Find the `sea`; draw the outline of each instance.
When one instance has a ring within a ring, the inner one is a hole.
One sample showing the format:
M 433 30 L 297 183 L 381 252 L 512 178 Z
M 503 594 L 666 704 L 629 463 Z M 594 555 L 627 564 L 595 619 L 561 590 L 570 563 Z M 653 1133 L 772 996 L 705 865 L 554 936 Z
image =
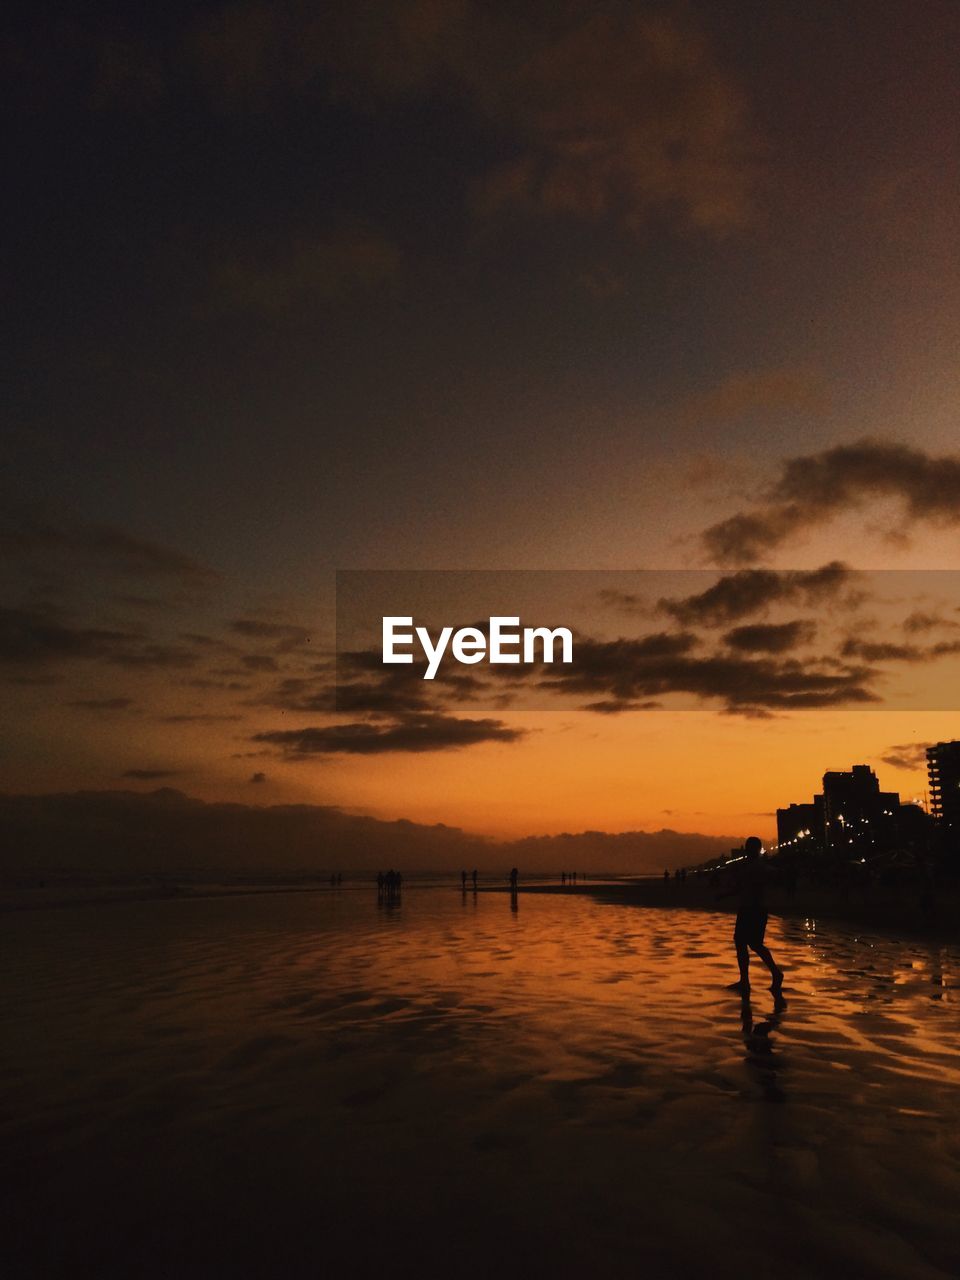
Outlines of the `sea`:
M 960 1274 L 960 953 L 956 947 L 812 919 L 770 919 L 768 942 L 786 973 L 785 1004 L 776 1004 L 757 962 L 749 998 L 726 989 L 737 976 L 728 914 L 617 903 L 589 893 L 508 892 L 412 878 L 392 901 L 367 882 L 303 892 L 223 894 L 78 904 L 4 912 L 0 1057 L 4 1274 L 9 1277 L 604 1276 L 951 1277 Z

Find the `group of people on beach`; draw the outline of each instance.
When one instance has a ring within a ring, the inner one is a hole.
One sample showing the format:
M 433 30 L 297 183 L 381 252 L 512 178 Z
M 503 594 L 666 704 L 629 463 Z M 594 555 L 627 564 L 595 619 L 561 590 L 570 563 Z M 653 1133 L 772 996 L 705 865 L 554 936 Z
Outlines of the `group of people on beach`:
M 397 900 L 401 894 L 403 877 L 400 872 L 391 869 L 386 873 L 378 872 L 377 877 L 378 901 L 385 901 L 392 902 Z

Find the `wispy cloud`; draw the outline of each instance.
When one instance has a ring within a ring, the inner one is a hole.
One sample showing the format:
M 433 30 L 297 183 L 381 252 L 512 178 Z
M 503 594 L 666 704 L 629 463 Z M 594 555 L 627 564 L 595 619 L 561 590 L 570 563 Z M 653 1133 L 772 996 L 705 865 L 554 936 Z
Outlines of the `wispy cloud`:
M 8 555 L 50 552 L 65 554 L 94 561 L 107 570 L 142 579 L 166 579 L 189 587 L 210 586 L 220 579 L 219 573 L 191 556 L 176 549 L 136 536 L 112 525 L 57 525 L 27 520 L 0 525 L 0 551 Z
M 299 303 L 340 298 L 350 292 L 377 288 L 396 278 L 401 270 L 402 259 L 398 248 L 380 233 L 357 227 L 292 240 L 266 252 L 260 247 L 224 258 L 214 270 L 211 288 L 217 304 L 229 309 L 275 313 L 284 311 Z
M 181 770 L 162 769 L 135 768 L 124 771 L 121 776 L 125 779 L 141 781 L 157 781 L 182 776 Z
M 678 416 L 684 422 L 723 425 L 759 413 L 769 416 L 800 411 L 814 411 L 823 408 L 826 402 L 824 386 L 820 379 L 808 371 L 788 367 L 760 370 L 742 370 L 731 373 L 714 385 L 687 397 L 679 407 Z
M 724 69 L 708 37 L 688 10 L 623 6 L 612 0 L 547 7 L 521 21 L 515 11 L 470 0 L 383 0 L 375 6 L 343 6 L 313 11 L 289 0 L 273 4 L 237 3 L 201 17 L 185 39 L 183 60 L 221 111 L 262 110 L 292 98 L 332 96 L 362 109 L 444 93 L 498 134 L 509 158 L 494 164 L 474 183 L 474 208 L 484 215 L 505 210 L 615 224 L 637 235 L 657 216 L 698 232 L 720 235 L 748 224 L 752 214 L 752 180 L 758 151 L 744 95 L 735 77 Z
M 109 712 L 129 709 L 135 705 L 132 698 L 119 696 L 113 697 L 78 699 L 66 703 L 68 707 L 95 712 Z
M 881 761 L 893 768 L 908 771 L 914 771 L 926 768 L 926 749 L 933 744 L 926 742 L 917 742 L 890 746 L 880 757 Z
M 835 600 L 844 589 L 851 586 L 855 578 L 855 572 L 837 560 L 817 569 L 808 571 L 777 571 L 762 569 L 742 570 L 725 575 L 704 591 L 682 598 L 662 598 L 657 607 L 684 625 L 721 626 L 764 611 L 774 604 L 799 603 L 807 606 L 820 605 L 829 600 Z
M 396 752 L 419 753 L 463 748 L 484 743 L 513 743 L 525 735 L 523 730 L 512 728 L 495 719 L 466 719 L 435 713 L 406 717 L 387 724 L 359 722 L 298 729 L 261 732 L 253 736 L 252 741 L 276 747 L 289 756 L 345 754 L 368 755 Z

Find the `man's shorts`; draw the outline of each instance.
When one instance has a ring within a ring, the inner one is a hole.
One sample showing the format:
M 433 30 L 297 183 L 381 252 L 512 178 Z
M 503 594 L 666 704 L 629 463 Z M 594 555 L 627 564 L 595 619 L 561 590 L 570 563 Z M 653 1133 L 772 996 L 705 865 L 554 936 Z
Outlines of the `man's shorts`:
M 759 908 L 750 908 L 739 911 L 737 915 L 734 936 L 735 943 L 754 948 L 763 945 L 764 935 L 768 917 L 767 912 Z

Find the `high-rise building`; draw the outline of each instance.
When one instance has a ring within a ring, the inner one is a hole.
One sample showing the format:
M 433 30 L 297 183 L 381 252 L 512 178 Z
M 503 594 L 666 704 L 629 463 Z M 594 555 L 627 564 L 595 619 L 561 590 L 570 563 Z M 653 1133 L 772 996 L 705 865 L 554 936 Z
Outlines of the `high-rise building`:
M 954 741 L 934 743 L 926 752 L 929 781 L 931 815 L 943 832 L 954 839 L 960 836 L 960 741 Z
M 855 765 L 849 771 L 828 771 L 823 778 L 823 797 L 825 844 L 827 850 L 839 854 L 866 856 L 895 844 L 898 838 L 900 801 L 898 793 L 880 791 L 878 778 L 868 765 Z
M 778 846 L 783 849 L 792 848 L 808 853 L 821 852 L 824 846 L 824 820 L 823 797 L 819 795 L 810 803 L 794 803 L 785 808 L 777 808 L 777 824 Z

